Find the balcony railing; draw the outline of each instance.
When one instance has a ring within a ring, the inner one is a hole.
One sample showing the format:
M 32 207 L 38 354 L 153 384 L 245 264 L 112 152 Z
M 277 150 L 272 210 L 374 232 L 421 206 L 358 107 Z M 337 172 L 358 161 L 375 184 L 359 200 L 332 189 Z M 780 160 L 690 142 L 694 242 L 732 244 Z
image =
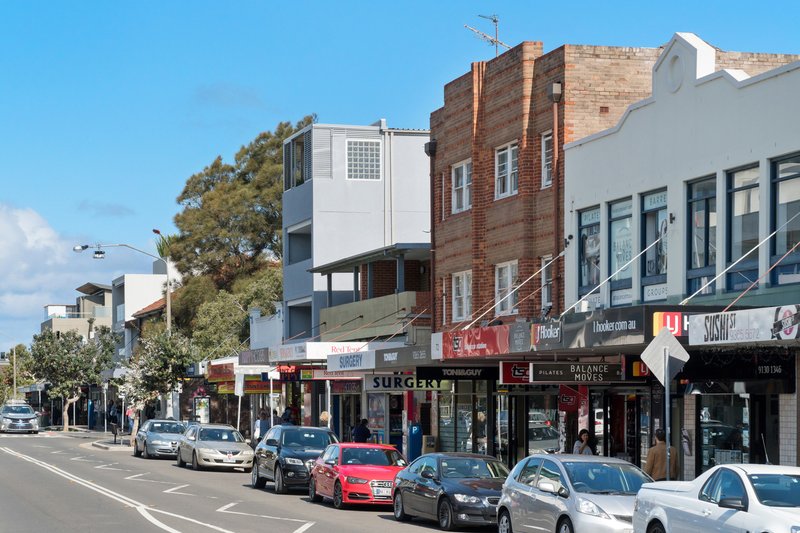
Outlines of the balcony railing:
M 430 330 L 430 309 L 427 309 L 430 301 L 430 292 L 407 291 L 402 293 L 353 302 L 322 309 L 320 313 L 320 321 L 325 323 L 321 333 L 321 341 L 343 341 L 396 335 L 402 337 L 404 333 L 411 333 L 403 326 L 420 313 L 420 315 L 410 327 Z M 360 316 L 364 317 L 353 320 Z
M 78 319 L 101 318 L 106 318 L 111 316 L 111 309 L 108 307 L 95 307 L 92 312 L 56 312 L 47 314 L 45 318 L 46 320 L 58 318 L 59 319 Z

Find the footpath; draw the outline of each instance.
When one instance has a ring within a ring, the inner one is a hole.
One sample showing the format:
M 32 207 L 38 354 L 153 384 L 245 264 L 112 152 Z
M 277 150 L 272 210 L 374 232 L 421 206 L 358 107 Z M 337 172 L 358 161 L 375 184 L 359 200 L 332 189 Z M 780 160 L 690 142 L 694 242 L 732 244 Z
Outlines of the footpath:
M 83 426 L 71 427 L 67 435 L 68 437 L 90 441 L 92 446 L 101 449 L 111 451 L 124 451 L 131 452 L 131 434 L 118 434 L 115 438 L 111 431 L 106 432 L 87 429 L 84 425 Z M 62 433 L 59 428 L 53 427 L 54 428 L 45 430 L 49 433 L 57 435 Z

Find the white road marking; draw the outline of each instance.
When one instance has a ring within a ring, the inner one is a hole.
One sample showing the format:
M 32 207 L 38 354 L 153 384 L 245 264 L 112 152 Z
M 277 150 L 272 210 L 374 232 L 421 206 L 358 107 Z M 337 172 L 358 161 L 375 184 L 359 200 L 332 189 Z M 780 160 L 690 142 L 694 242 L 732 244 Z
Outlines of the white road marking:
M 70 461 L 87 462 L 100 462 L 102 461 L 91 459 L 85 459 L 86 456 L 77 456 L 72 458 L 71 457 Z
M 304 523 L 304 525 L 294 531 L 293 533 L 302 533 L 314 525 L 316 522 L 299 519 L 273 516 L 234 511 L 228 510 L 240 502 L 234 502 L 217 509 L 217 512 L 247 516 L 284 521 Z
M 179 489 L 184 488 L 190 486 L 189 484 L 184 484 L 173 487 L 173 488 L 162 491 L 164 493 L 181 495 L 196 496 L 198 496 L 195 494 L 181 492 L 177 492 L 178 490 Z
M 58 450 L 50 452 L 52 454 L 61 454 L 65 453 L 65 452 L 61 450 Z
M 149 513 L 160 513 L 223 533 L 235 533 L 214 525 L 202 522 L 192 518 L 150 507 L 135 500 L 90 481 L 77 476 L 50 464 L 4 447 L 0 450 L 6 453 L 50 471 L 55 474 L 87 488 L 116 501 L 126 506 L 135 508 L 143 517 L 164 531 L 171 533 L 182 533 L 178 530 L 174 529 L 159 521 Z
M 149 472 L 133 475 L 123 478 L 126 480 L 145 482 L 174 485 L 174 482 L 156 480 L 146 479 L 139 479 L 140 477 L 151 473 Z

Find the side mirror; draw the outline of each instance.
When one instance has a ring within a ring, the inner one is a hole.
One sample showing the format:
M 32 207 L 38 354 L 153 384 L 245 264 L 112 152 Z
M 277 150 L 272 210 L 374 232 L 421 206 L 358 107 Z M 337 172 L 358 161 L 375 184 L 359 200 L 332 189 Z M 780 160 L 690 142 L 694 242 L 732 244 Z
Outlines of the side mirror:
M 558 489 L 557 493 L 560 497 L 565 498 L 565 499 L 569 497 L 569 490 L 563 486 Z
M 739 511 L 747 511 L 747 506 L 742 498 L 722 498 L 717 505 L 721 508 L 731 509 Z
M 544 492 L 555 494 L 558 492 L 555 485 L 552 481 L 546 480 L 542 480 L 537 484 L 538 489 Z
M 424 478 L 427 479 L 434 479 L 435 477 L 433 472 L 429 470 L 423 470 L 420 475 Z
M 325 464 L 330 465 L 332 466 L 337 464 L 337 463 L 336 459 L 330 459 L 325 461 Z
M 265 442 L 266 445 L 271 446 L 278 446 L 278 441 L 275 439 L 267 439 Z

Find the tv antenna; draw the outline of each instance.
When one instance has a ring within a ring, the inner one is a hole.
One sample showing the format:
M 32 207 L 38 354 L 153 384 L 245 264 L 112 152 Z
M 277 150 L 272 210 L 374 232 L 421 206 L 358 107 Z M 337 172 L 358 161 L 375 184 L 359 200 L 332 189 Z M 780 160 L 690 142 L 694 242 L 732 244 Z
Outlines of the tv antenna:
M 465 24 L 464 27 L 472 31 L 480 38 L 495 46 L 496 58 L 499 54 L 499 46 L 509 49 L 512 47 L 498 39 L 498 33 L 499 17 L 494 13 L 493 15 L 477 15 L 480 17 L 490 20 L 494 25 L 495 33 L 494 37 L 468 25 Z

